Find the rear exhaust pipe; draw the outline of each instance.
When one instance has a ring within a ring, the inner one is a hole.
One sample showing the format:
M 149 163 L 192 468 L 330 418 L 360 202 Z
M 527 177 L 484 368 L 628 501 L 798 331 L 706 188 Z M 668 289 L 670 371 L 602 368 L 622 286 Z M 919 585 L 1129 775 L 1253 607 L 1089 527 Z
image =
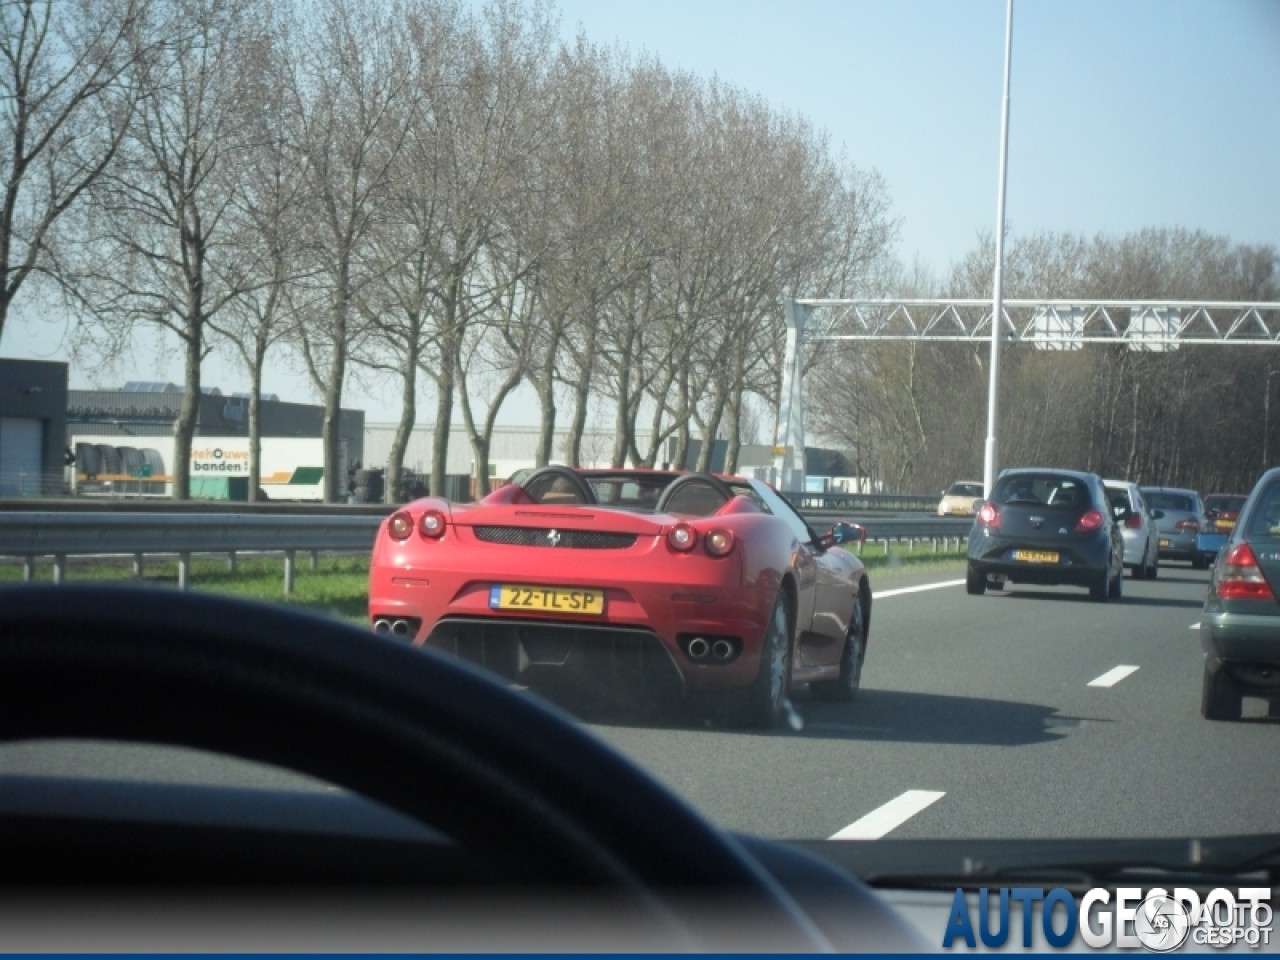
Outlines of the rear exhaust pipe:
M 408 621 L 404 619 L 396 619 L 391 626 L 391 631 L 395 636 L 402 637 L 409 635 L 410 631 L 410 625 Z
M 712 654 L 715 659 L 721 661 L 725 661 L 731 658 L 734 652 L 732 644 L 728 640 L 720 639 L 715 641 L 712 647 Z
M 384 618 L 379 618 L 375 620 L 373 629 L 375 633 L 382 634 L 389 634 L 392 629 L 391 622 Z
M 689 642 L 687 651 L 690 658 L 694 660 L 700 660 L 706 657 L 710 649 L 706 640 L 700 637 L 696 637 Z

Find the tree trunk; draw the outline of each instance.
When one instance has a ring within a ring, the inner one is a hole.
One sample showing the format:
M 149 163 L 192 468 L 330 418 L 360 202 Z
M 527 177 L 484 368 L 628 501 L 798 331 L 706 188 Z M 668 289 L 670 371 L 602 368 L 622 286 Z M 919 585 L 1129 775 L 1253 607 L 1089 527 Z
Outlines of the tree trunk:
M 250 372 L 251 378 L 248 415 L 249 452 L 250 456 L 248 490 L 249 502 L 258 501 L 258 492 L 261 488 L 261 408 L 262 374 L 267 346 L 265 337 L 258 337 L 255 342 L 254 361 Z
M 699 472 L 711 472 L 713 466 L 716 441 L 724 411 L 726 400 L 726 392 L 722 381 L 718 381 L 713 395 L 712 408 L 703 431 L 702 444 L 696 464 L 695 470 Z
M 677 393 L 678 399 L 676 415 L 676 446 L 673 457 L 672 465 L 673 469 L 683 469 L 688 457 L 688 453 L 690 433 L 689 425 L 690 415 L 690 396 L 689 373 L 686 367 L 680 374 Z
M 203 319 L 196 309 L 196 315 L 189 319 L 185 336 L 184 393 L 178 416 L 174 424 L 174 441 L 172 499 L 180 501 L 190 500 L 190 474 L 192 442 L 198 419 L 201 396 L 201 366 L 203 335 Z
M 415 318 L 411 323 L 401 370 L 402 382 L 402 407 L 397 428 L 389 454 L 386 470 L 385 502 L 389 504 L 402 502 L 403 471 L 404 459 L 416 420 L 416 395 L 417 371 L 420 353 L 417 322 Z
M 741 417 L 744 388 L 742 371 L 738 370 L 731 387 L 731 394 L 727 407 L 727 443 L 724 472 L 730 475 L 737 474 L 741 448 Z
M 556 361 L 559 352 L 560 334 L 556 333 L 552 337 L 548 345 L 542 365 L 542 372 L 536 385 L 540 407 L 540 425 L 538 445 L 535 454 L 535 467 L 548 466 L 553 455 L 555 429 L 557 417 L 554 387 L 554 374 Z

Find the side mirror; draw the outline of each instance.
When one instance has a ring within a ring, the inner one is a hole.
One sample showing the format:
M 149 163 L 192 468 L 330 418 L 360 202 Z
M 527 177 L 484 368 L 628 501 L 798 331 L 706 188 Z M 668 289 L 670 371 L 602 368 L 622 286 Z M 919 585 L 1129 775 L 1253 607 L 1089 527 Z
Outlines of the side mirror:
M 1156 509 L 1151 511 L 1150 515 L 1152 519 L 1158 520 L 1163 518 L 1165 516 L 1164 511 L 1159 509 Z
M 845 522 L 839 522 L 819 538 L 819 545 L 824 549 L 847 543 L 863 542 L 866 537 L 866 531 L 861 526 Z

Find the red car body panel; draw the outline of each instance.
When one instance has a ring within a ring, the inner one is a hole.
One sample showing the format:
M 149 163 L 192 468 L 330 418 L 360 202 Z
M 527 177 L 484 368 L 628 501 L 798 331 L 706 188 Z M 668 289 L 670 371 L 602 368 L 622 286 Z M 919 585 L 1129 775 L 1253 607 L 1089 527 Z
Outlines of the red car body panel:
M 574 629 L 632 628 L 652 632 L 660 640 L 686 689 L 726 689 L 748 685 L 759 673 L 761 644 L 779 590 L 785 582 L 795 601 L 793 684 L 835 676 L 859 590 L 865 591 L 869 618 L 870 593 L 862 563 L 846 550 L 801 543 L 786 520 L 764 512 L 747 496 L 736 496 L 710 517 L 692 517 L 630 511 L 602 504 L 534 504 L 518 485 L 508 485 L 475 504 L 457 504 L 431 497 L 414 502 L 397 511 L 410 517 L 414 529 L 407 539 L 397 540 L 388 533 L 389 518 L 381 525 L 371 559 L 369 615 L 371 622 L 409 620 L 415 624 L 408 639 L 416 645 L 444 645 L 433 634 L 442 623 L 548 625 Z M 490 589 L 499 584 L 601 589 L 606 597 L 603 616 L 490 608 Z M 554 531 L 566 540 L 574 532 L 634 535 L 631 545 L 610 549 L 503 544 L 481 539 L 487 527 L 538 540 Z M 741 651 L 728 663 L 695 663 L 686 653 L 680 638 L 699 635 L 734 638 Z M 734 549 L 725 557 L 713 557 L 702 547 L 706 532 L 726 529 L 734 536 Z M 668 544 L 668 532 L 682 522 L 699 532 L 694 550 L 681 553 Z M 446 516 L 445 534 L 435 540 L 420 533 L 419 522 L 429 510 Z M 579 471 L 585 479 L 606 475 L 614 480 L 630 471 Z M 635 476 L 675 478 L 680 475 L 636 470 Z

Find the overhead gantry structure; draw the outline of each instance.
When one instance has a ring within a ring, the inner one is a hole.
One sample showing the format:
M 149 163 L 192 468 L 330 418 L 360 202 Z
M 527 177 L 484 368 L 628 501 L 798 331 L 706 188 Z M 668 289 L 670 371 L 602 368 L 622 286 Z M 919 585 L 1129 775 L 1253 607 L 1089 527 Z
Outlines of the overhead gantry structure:
M 1229 345 L 1274 347 L 1280 344 L 1280 302 L 1017 299 L 1002 301 L 1002 344 L 1027 343 L 1047 351 L 1075 351 L 1089 344 L 1122 344 L 1137 351 L 1164 352 L 1186 345 Z M 803 366 L 805 350 L 820 344 L 843 341 L 990 342 L 992 334 L 993 300 L 964 299 L 872 299 L 852 300 L 800 299 L 785 302 L 786 335 L 782 383 L 773 449 L 775 480 L 784 491 L 805 490 Z

